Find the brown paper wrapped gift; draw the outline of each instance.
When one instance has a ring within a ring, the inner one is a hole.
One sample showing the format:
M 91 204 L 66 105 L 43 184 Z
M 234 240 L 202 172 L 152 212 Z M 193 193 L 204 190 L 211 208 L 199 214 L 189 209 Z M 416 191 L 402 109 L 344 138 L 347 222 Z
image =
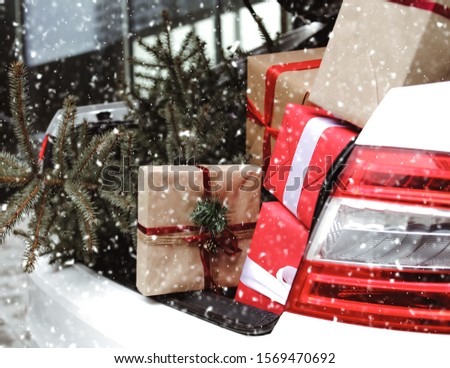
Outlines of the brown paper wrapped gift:
M 328 45 L 319 71 L 311 92 L 310 101 L 334 114 L 338 117 L 349 121 L 360 127 L 364 126 L 374 110 L 390 88 L 406 85 L 412 85 L 450 80 L 450 10 L 443 5 L 450 6 L 450 0 L 432 2 L 418 1 L 348 0 L 343 3 L 333 31 L 333 36 Z
M 282 119 L 287 103 L 305 104 L 308 95 L 313 83 L 324 52 L 324 48 L 307 50 L 284 52 L 264 55 L 252 56 L 248 58 L 247 105 L 248 112 L 246 126 L 246 150 L 250 158 L 250 163 L 255 165 L 266 166 L 278 131 L 281 126 Z
M 220 288 L 237 286 L 242 268 L 248 249 L 260 206 L 261 169 L 250 165 L 222 165 L 201 167 L 191 166 L 144 166 L 139 169 L 138 215 L 137 276 L 137 288 L 145 296 L 204 289 L 209 277 Z M 204 254 L 199 242 L 190 240 L 199 238 L 199 228 L 191 222 L 190 217 L 199 200 L 208 196 L 218 197 L 229 209 L 228 225 L 236 238 L 240 251 L 232 255 L 219 247 L 216 253 Z

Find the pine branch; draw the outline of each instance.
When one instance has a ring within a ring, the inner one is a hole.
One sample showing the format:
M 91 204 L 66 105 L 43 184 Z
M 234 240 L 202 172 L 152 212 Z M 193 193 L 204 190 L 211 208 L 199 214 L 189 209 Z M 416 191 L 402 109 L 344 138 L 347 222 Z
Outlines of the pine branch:
M 152 54 L 154 53 L 155 49 L 156 48 L 146 43 L 142 38 L 138 38 L 137 43 L 138 41 L 138 45 L 144 49 L 147 53 Z M 157 44 L 158 48 L 160 45 Z M 135 58 L 134 61 L 137 61 Z
M 28 241 L 30 240 L 30 236 L 28 232 L 24 230 L 16 228 L 12 232 L 13 235 L 22 237 L 24 240 Z
M 21 187 L 25 185 L 31 181 L 29 180 L 32 180 L 30 176 L 26 176 L 14 175 L 10 176 L 2 175 L 0 177 L 0 187 L 10 187 L 14 188 L 17 187 Z
M 30 123 L 28 113 L 28 101 L 26 69 L 22 62 L 17 62 L 12 64 L 9 70 L 10 90 L 10 102 L 12 115 L 15 123 L 14 128 L 14 132 L 19 144 L 20 149 L 25 155 L 34 173 L 38 173 L 38 166 L 36 156 L 32 146 L 31 139 Z
M 65 154 L 68 134 L 70 129 L 74 124 L 76 113 L 75 101 L 74 96 L 69 95 L 64 101 L 63 108 L 63 115 L 62 119 L 59 124 L 58 128 L 58 132 L 55 143 L 53 149 L 53 156 L 56 160 L 59 174 L 64 171 L 64 162 L 67 157 Z
M 100 191 L 100 196 L 112 206 L 126 212 L 130 211 L 137 206 L 134 199 L 132 196 L 121 193 L 118 191 L 111 192 L 107 191 Z
M 134 133 L 132 132 L 127 132 L 125 131 L 120 137 L 120 150 L 122 159 L 129 158 L 133 157 L 134 145 Z
M 71 162 L 69 163 L 72 164 L 75 159 L 78 158 L 79 154 L 79 149 L 78 149 L 81 144 L 77 139 L 77 128 L 75 124 L 76 117 L 77 113 L 75 102 L 75 97 L 74 100 L 74 112 L 71 120 L 69 130 L 70 128 L 70 141 L 71 145 L 70 150 L 68 153 L 66 151 L 65 157 L 69 158 Z
M 184 62 L 188 60 L 193 56 L 196 54 L 196 50 L 192 46 L 192 42 L 196 37 L 195 33 L 192 29 L 185 37 L 181 45 L 178 54 L 181 61 Z
M 41 237 L 41 229 L 43 222 L 44 215 L 46 208 L 46 204 L 48 192 L 48 189 L 45 189 L 40 199 L 36 206 L 35 213 L 36 217 L 32 240 L 25 254 L 26 264 L 25 262 L 24 271 L 30 274 L 34 269 L 37 258 L 37 253 L 38 249 L 42 246 Z
M 0 152 L 0 184 L 8 188 L 21 187 L 9 198 L 6 209 L 0 215 L 0 238 L 9 233 L 23 216 L 31 214 L 27 232 L 19 230 L 15 232 L 26 239 L 27 247 L 24 265 L 26 271 L 31 272 L 40 254 L 50 254 L 50 262 L 84 261 L 98 250 L 98 233 L 103 236 L 102 241 L 107 249 L 112 235 L 123 231 L 130 234 L 133 224 L 131 213 L 136 213 L 136 206 L 129 194 L 117 193 L 115 200 L 106 201 L 99 194 L 102 182 L 98 178 L 101 168 L 110 162 L 114 164 L 112 152 L 120 159 L 120 154 L 132 157 L 133 136 L 122 129 L 95 135 L 90 140 L 90 130 L 87 122 L 83 122 L 80 128 L 75 129 L 76 108 L 73 97 L 69 96 L 65 102 L 63 115 L 56 137 L 52 160 L 52 166 L 43 173 L 38 170 L 34 170 L 32 165 L 4 152 Z M 20 148 L 28 162 L 37 162 L 32 150 L 30 139 L 30 126 L 27 114 L 27 88 L 23 65 L 17 63 L 10 69 L 11 87 L 11 107 L 15 116 L 18 140 L 22 141 Z M 102 213 L 101 222 L 97 216 Z M 115 150 L 119 142 L 120 149 Z
M 43 237 L 44 239 L 48 239 L 52 228 L 55 224 L 55 222 L 59 214 L 56 210 L 52 210 L 54 211 L 50 211 L 51 215 L 51 216 L 45 225 L 43 231 Z
M 168 145 L 167 150 L 168 157 L 170 162 L 173 162 L 175 158 L 179 157 L 183 161 L 187 160 L 184 154 L 183 146 L 180 137 L 179 126 L 175 120 L 174 111 L 174 106 L 170 103 L 166 106 L 165 113 L 165 118 L 169 125 L 169 136 L 167 142 Z M 177 143 L 175 147 L 170 146 L 173 142 Z
M 233 60 L 225 59 L 223 68 L 225 72 L 211 67 L 205 48 L 205 43 L 193 32 L 189 32 L 182 42 L 180 51 L 176 52 L 172 49 L 170 23 L 167 13 L 164 13 L 163 29 L 153 45 L 144 45 L 155 68 L 141 67 L 139 71 L 142 76 L 140 85 L 135 88 L 141 96 L 134 99 L 138 106 L 131 106 L 132 115 L 138 121 L 140 133 L 136 138 L 145 149 L 138 149 L 140 154 L 148 162 L 171 163 L 178 155 L 183 161 L 192 156 L 203 162 L 230 162 L 235 155 L 240 153 L 245 145 L 243 139 L 245 139 L 244 131 L 245 111 L 244 107 L 245 95 L 245 85 L 243 77 L 232 64 Z M 144 78 L 149 75 L 153 79 L 159 79 L 157 83 Z M 156 136 L 155 129 L 162 133 Z M 155 118 L 155 112 L 160 115 Z
M 98 220 L 96 216 L 96 211 L 90 199 L 88 194 L 83 190 L 78 188 L 73 184 L 67 181 L 64 186 L 64 191 L 68 194 L 78 213 L 84 220 L 84 222 L 94 225 L 98 225 Z
M 94 227 L 92 223 L 83 218 L 79 218 L 79 221 L 82 238 L 83 245 L 83 249 L 87 252 L 89 256 L 93 254 L 95 252 L 97 252 L 98 245 L 98 241 L 96 233 Z
M 87 193 L 77 188 L 72 183 L 66 183 L 65 190 L 75 207 L 78 216 L 76 216 L 79 224 L 82 242 L 85 250 L 90 254 L 97 249 L 97 238 L 95 230 L 98 224 L 98 220 L 96 216 L 96 211 Z
M 91 177 L 93 182 L 99 182 L 102 171 L 107 162 L 109 157 L 115 149 L 118 142 L 120 142 L 120 138 L 125 134 L 124 129 L 120 128 L 118 132 L 117 131 L 112 132 L 114 138 L 109 144 L 105 144 L 103 149 L 99 150 L 97 154 L 96 164 L 93 167 L 92 173 L 89 175 L 82 175 L 81 178 L 86 178 Z
M 4 172 L 8 172 L 8 170 L 16 170 L 21 172 L 25 172 L 30 171 L 30 167 L 23 161 L 19 160 L 18 158 L 11 154 L 7 152 L 3 151 L 4 152 L 0 152 L 0 170 L 3 170 Z
M 64 179 L 60 179 L 45 178 L 43 181 L 44 185 L 51 187 L 60 188 L 65 186 L 66 180 Z M 78 180 L 77 184 L 80 188 L 92 191 L 94 191 L 98 189 L 100 185 L 96 183 L 93 183 L 88 181 L 84 181 L 80 182 Z
M 189 89 L 189 81 L 191 80 L 191 76 L 184 73 L 181 60 L 178 58 L 174 58 L 168 71 L 171 79 L 171 83 L 170 86 L 174 94 L 174 101 L 179 108 L 183 108 L 187 109 L 186 103 L 187 101 L 186 97 L 186 93 L 192 93 Z
M 91 139 L 89 132 L 89 124 L 86 119 L 83 119 L 79 129 L 79 137 L 77 140 L 79 143 L 79 152 L 84 152 L 88 145 Z
M 172 49 L 171 30 L 172 23 L 170 19 L 169 13 L 165 9 L 162 13 L 164 29 L 163 36 L 165 37 L 168 54 L 169 55 L 173 58 L 174 54 Z
M 101 135 L 96 135 L 91 142 L 87 148 L 84 154 L 80 156 L 78 160 L 74 163 L 74 167 L 71 174 L 69 179 L 72 181 L 80 181 L 80 179 L 90 175 L 91 174 L 88 169 L 92 167 L 95 163 L 97 157 L 106 157 L 111 151 L 113 147 L 117 140 L 117 134 L 114 132 L 108 132 Z
M 34 180 L 20 191 L 20 192 L 13 195 L 8 202 L 8 207 L 5 213 L 1 214 L 0 221 L 0 238 L 6 236 L 23 217 L 32 210 L 32 208 L 38 199 L 42 187 L 38 181 Z

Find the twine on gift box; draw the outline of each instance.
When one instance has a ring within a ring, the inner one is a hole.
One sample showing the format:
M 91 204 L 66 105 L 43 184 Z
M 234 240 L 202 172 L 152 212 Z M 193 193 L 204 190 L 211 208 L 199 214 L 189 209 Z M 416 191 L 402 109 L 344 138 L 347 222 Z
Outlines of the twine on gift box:
M 194 243 L 198 244 L 202 263 L 204 271 L 205 288 L 211 290 L 216 293 L 219 293 L 220 288 L 215 282 L 211 272 L 211 253 L 216 252 L 219 246 L 228 256 L 233 256 L 242 251 L 238 246 L 238 240 L 236 236 L 227 224 L 226 216 L 228 208 L 223 206 L 218 199 L 213 194 L 211 186 L 211 177 L 209 169 L 204 166 L 198 165 L 197 167 L 202 170 L 203 176 L 203 180 L 204 196 L 203 200 L 193 212 L 191 218 L 196 225 L 200 226 L 199 234 L 185 239 L 188 243 Z M 245 230 L 243 223 L 237 230 Z M 200 216 L 204 214 L 209 216 Z
M 198 236 L 200 235 L 200 228 L 196 226 L 197 230 L 192 231 L 188 230 L 183 230 L 183 227 L 177 227 L 179 226 L 164 228 L 165 230 L 169 228 L 171 232 L 166 232 L 163 234 L 156 235 L 156 234 L 160 228 L 145 228 L 141 225 L 139 225 L 140 230 L 139 234 L 141 235 L 140 239 L 147 245 L 152 246 L 167 246 L 179 244 L 193 244 L 199 240 Z M 237 240 L 251 239 L 254 232 L 255 223 L 246 223 L 244 224 L 230 225 L 229 228 L 232 232 Z M 233 229 L 248 227 L 247 229 L 233 230 Z
M 222 249 L 225 254 L 229 256 L 234 256 L 242 251 L 238 246 L 239 240 L 248 239 L 252 238 L 256 223 L 246 223 L 227 225 L 220 234 L 213 234 L 203 226 L 199 225 L 184 225 L 147 228 L 138 223 L 139 238 L 145 245 L 152 246 L 171 246 L 179 244 L 190 244 L 198 246 L 203 267 L 205 288 L 213 291 L 219 293 L 220 288 L 213 279 L 211 271 L 211 254 L 213 250 L 208 245 L 209 242 L 213 241 L 215 245 Z M 206 167 L 200 166 L 196 166 L 202 170 L 203 176 L 204 199 L 208 199 L 213 198 L 211 187 L 210 172 Z

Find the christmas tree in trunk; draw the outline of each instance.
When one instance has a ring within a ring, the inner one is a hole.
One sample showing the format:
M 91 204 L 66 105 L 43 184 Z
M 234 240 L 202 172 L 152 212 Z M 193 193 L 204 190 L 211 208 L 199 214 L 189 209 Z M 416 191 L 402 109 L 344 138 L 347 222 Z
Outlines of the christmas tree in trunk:
M 136 71 L 136 89 L 127 95 L 134 118 L 138 123 L 140 133 L 137 139 L 137 151 L 141 163 L 164 164 L 194 162 L 216 164 L 242 161 L 245 145 L 244 123 L 245 119 L 245 81 L 233 59 L 225 57 L 225 62 L 213 68 L 206 55 L 205 44 L 193 31 L 189 32 L 178 49 L 174 49 L 169 16 L 163 13 L 163 30 L 151 45 L 141 40 L 138 42 L 150 58 L 133 60 Z
M 64 103 L 64 113 L 60 122 L 52 154 L 52 166 L 43 169 L 31 141 L 31 123 L 29 115 L 27 78 L 24 65 L 19 62 L 12 65 L 9 72 L 11 108 L 14 122 L 14 131 L 22 157 L 19 158 L 5 151 L 0 153 L 0 187 L 14 187 L 16 191 L 2 208 L 0 216 L 0 236 L 3 237 L 11 232 L 19 222 L 29 215 L 28 231 L 16 230 L 16 234 L 25 238 L 27 245 L 24 264 L 25 271 L 32 271 L 39 255 L 50 254 L 50 261 L 72 262 L 76 260 L 88 263 L 95 261 L 95 257 L 107 243 L 98 241 L 99 232 L 110 231 L 110 236 L 114 237 L 114 232 L 121 232 L 127 236 L 134 236 L 134 228 L 131 224 L 135 218 L 135 202 L 133 197 L 120 188 L 113 192 L 103 190 L 102 168 L 114 163 L 115 155 L 130 155 L 132 148 L 132 134 L 119 128 L 102 134 L 91 135 L 86 121 L 78 129 L 75 124 L 76 118 L 76 108 L 73 96 L 67 97 Z

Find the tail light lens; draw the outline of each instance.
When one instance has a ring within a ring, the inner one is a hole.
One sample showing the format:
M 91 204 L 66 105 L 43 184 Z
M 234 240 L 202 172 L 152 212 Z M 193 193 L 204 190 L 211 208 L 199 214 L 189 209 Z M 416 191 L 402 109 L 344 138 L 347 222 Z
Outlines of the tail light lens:
M 450 211 L 448 207 L 450 200 L 450 157 L 444 154 L 424 153 L 403 149 L 356 147 L 348 161 L 348 165 L 339 177 L 334 194 L 329 199 L 310 238 L 310 245 L 303 259 L 287 304 L 287 310 L 313 316 L 347 322 L 381 327 L 429 332 L 450 333 Z
M 367 198 L 430 206 L 437 206 L 450 207 L 450 156 L 444 153 L 428 152 L 406 149 L 357 146 L 353 151 L 346 164 L 347 166 L 338 182 L 335 195 L 340 196 L 351 196 L 359 198 Z

